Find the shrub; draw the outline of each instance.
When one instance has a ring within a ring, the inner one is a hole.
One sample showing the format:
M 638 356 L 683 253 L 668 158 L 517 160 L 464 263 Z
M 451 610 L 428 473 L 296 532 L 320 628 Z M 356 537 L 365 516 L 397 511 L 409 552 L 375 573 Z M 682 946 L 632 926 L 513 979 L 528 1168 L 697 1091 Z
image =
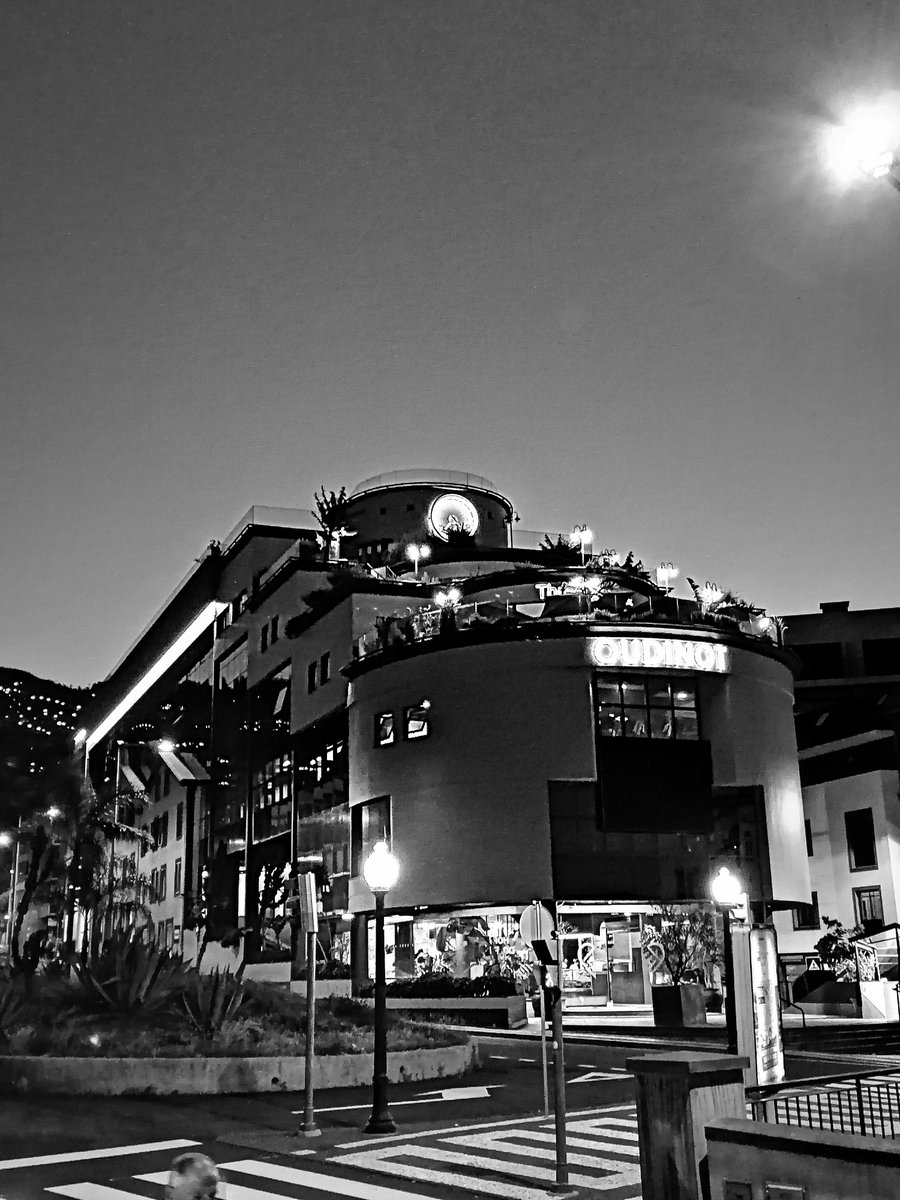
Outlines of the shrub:
M 136 936 L 116 935 L 110 942 L 107 950 L 97 959 L 87 965 L 75 964 L 74 969 L 81 991 L 74 994 L 82 1004 L 125 1015 L 158 1013 L 171 1005 L 185 985 L 186 970 L 181 959 L 155 947 L 148 947 Z
M 483 976 L 472 979 L 454 977 L 444 973 L 430 973 L 402 980 L 396 980 L 387 985 L 386 992 L 387 997 L 408 999 L 499 998 L 516 995 L 516 980 L 501 976 Z M 374 991 L 373 985 L 368 985 L 361 990 L 361 995 L 371 996 Z
M 19 1022 L 25 1011 L 25 998 L 23 992 L 11 982 L 5 982 L 0 988 L 0 1044 L 8 1044 L 10 1032 Z
M 185 1011 L 192 1026 L 203 1037 L 212 1040 L 219 1035 L 225 1022 L 234 1019 L 244 1000 L 243 982 L 228 969 L 221 973 L 217 967 L 210 975 L 193 974 L 181 997 Z

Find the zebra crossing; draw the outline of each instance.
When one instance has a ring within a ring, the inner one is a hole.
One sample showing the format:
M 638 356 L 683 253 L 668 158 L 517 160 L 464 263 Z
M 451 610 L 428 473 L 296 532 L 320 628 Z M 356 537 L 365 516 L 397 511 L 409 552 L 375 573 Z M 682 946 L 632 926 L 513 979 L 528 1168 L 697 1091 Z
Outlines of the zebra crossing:
M 272 1160 L 249 1158 L 218 1163 L 226 1185 L 219 1192 L 228 1200 L 334 1200 L 337 1196 L 351 1200 L 435 1200 L 434 1194 L 426 1195 L 405 1187 L 383 1186 L 366 1179 L 354 1179 L 336 1176 L 323 1171 Z M 70 1200 L 162 1200 L 170 1172 L 166 1170 L 137 1174 L 111 1184 L 88 1181 L 70 1183 L 46 1188 L 43 1195 L 64 1197 Z
M 507 1200 L 547 1200 L 549 1188 L 555 1181 L 555 1137 L 553 1121 L 540 1117 L 446 1130 L 417 1140 L 416 1135 L 388 1144 L 380 1143 L 362 1150 L 349 1148 L 331 1162 L 369 1172 L 379 1172 L 398 1179 L 443 1186 Z M 571 1114 L 567 1122 L 567 1153 L 570 1184 L 603 1192 L 606 1200 L 639 1200 L 641 1195 L 637 1119 L 633 1105 Z

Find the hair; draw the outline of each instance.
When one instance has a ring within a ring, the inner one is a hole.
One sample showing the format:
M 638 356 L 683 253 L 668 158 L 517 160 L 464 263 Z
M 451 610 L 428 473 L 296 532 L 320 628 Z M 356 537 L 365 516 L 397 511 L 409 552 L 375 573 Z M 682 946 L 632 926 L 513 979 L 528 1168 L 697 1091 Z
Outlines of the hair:
M 218 1176 L 218 1167 L 207 1155 L 195 1152 L 189 1152 L 177 1156 L 173 1161 L 170 1169 L 173 1174 L 183 1177 L 192 1171 L 207 1168 L 211 1168 Z

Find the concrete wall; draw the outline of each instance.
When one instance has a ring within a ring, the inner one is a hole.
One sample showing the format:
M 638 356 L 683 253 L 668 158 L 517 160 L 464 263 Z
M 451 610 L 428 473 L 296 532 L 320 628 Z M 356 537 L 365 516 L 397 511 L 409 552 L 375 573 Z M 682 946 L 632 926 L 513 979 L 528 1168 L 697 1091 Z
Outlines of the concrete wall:
M 900 1144 L 889 1140 L 736 1119 L 715 1120 L 706 1130 L 711 1200 L 726 1200 L 725 1181 L 749 1184 L 749 1192 L 739 1193 L 749 1200 L 765 1200 L 780 1193 L 766 1191 L 766 1184 L 798 1189 L 797 1200 L 887 1200 L 896 1200 L 900 1178 Z
M 764 788 L 773 898 L 807 904 L 810 899 L 810 884 L 805 848 L 803 807 L 793 715 L 793 677 L 788 667 L 780 660 L 732 646 L 731 653 L 732 670 L 728 675 L 701 675 L 702 733 L 711 742 L 714 780 L 716 786 L 737 786 L 761 784 Z
M 552 894 L 547 780 L 594 780 L 596 775 L 590 656 L 586 637 L 444 646 L 364 671 L 354 680 L 350 710 L 350 806 L 390 794 L 394 850 L 402 864 L 400 881 L 390 896 L 390 906 L 519 903 Z M 701 731 L 712 742 L 715 785 L 764 785 L 775 897 L 809 901 L 801 796 L 791 702 L 791 672 L 780 659 L 733 647 L 731 676 L 699 675 Z M 375 714 L 430 699 L 430 736 L 418 741 L 372 746 Z M 372 908 L 372 899 L 361 880 L 351 881 L 350 904 L 354 912 Z M 650 637 L 669 631 L 655 626 Z

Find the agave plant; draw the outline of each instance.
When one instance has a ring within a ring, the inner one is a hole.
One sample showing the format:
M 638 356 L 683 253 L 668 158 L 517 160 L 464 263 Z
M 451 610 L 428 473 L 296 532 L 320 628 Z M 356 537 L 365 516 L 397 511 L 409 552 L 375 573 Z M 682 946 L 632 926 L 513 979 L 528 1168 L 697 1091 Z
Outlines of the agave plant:
M 82 998 L 108 1011 L 128 1015 L 147 1015 L 160 1012 L 172 1003 L 185 986 L 186 971 L 182 960 L 159 948 L 145 945 L 135 934 L 117 934 L 111 939 L 108 950 L 93 962 L 74 964 L 74 970 L 82 991 Z
M 245 999 L 242 977 L 243 963 L 236 976 L 227 967 L 223 973 L 217 967 L 211 974 L 201 975 L 197 972 L 193 973 L 190 982 L 182 994 L 182 1004 L 192 1025 L 201 1036 L 211 1040 L 219 1034 L 225 1021 L 235 1016 Z
M 8 1044 L 10 1030 L 18 1023 L 25 1010 L 25 998 L 21 990 L 10 981 L 0 984 L 0 1045 Z

